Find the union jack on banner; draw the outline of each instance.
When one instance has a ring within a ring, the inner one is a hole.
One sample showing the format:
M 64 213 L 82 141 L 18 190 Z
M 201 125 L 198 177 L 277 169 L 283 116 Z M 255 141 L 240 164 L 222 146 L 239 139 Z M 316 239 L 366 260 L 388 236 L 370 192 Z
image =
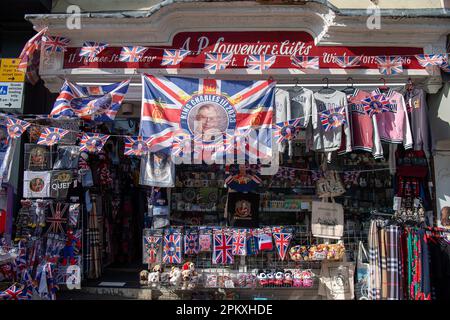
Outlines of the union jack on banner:
M 439 67 L 445 72 L 450 73 L 450 66 L 448 60 L 445 60 L 441 66 Z
M 233 243 L 233 237 L 230 233 L 223 231 L 219 231 L 214 233 L 214 245 L 213 260 L 213 264 L 231 264 L 235 261 L 232 253 Z
M 262 181 L 260 177 L 260 170 L 253 168 L 249 165 L 244 165 L 232 164 L 226 166 L 225 179 L 224 181 L 227 186 L 232 189 L 241 192 L 248 192 L 253 190 L 260 185 Z
M 180 64 L 190 53 L 190 51 L 185 50 L 169 49 L 165 49 L 163 55 L 162 59 L 161 66 L 174 66 Z
M 192 144 L 192 136 L 183 130 L 177 130 L 173 133 L 172 148 L 172 155 L 176 157 L 181 157 L 185 154 L 191 154 Z
M 389 105 L 389 101 L 386 97 L 385 95 L 381 94 L 379 95 L 372 95 L 362 100 L 362 102 L 365 112 L 370 116 L 388 111 L 390 111 Z
M 246 254 L 246 242 L 247 234 L 246 229 L 238 229 L 233 231 L 233 243 L 232 254 L 234 255 L 245 256 Z
M 84 57 L 90 58 L 94 58 L 95 57 L 107 47 L 108 47 L 108 44 L 99 42 L 89 41 L 83 42 L 83 46 L 80 50 L 79 56 Z
M 126 46 L 124 47 L 123 47 L 120 54 L 119 59 L 122 62 L 137 62 L 141 59 L 148 48 L 140 46 Z
M 274 64 L 276 60 L 276 56 L 270 55 L 249 55 L 248 57 L 247 64 L 247 68 L 250 70 L 262 71 L 270 69 L 273 64 Z
M 56 36 L 44 36 L 43 38 L 43 42 L 44 50 L 47 52 L 65 52 L 70 40 L 69 38 Z
M 375 58 L 379 69 L 379 72 L 384 75 L 394 75 L 403 73 L 403 70 L 402 61 L 401 57 L 395 56 L 379 56 Z
M 279 256 L 282 261 L 284 260 L 289 246 L 292 235 L 291 233 L 287 233 L 275 232 L 277 233 L 273 233 L 274 240 L 275 242 L 275 246 L 277 250 Z
M 101 151 L 104 145 L 110 136 L 108 135 L 101 134 L 97 133 L 83 133 L 83 136 L 80 142 L 80 150 L 81 152 L 85 151 L 91 153 L 96 153 Z
M 8 136 L 13 139 L 19 138 L 23 133 L 31 124 L 25 121 L 8 117 L 7 116 L 7 120 L 6 124 Z
M 32 60 L 32 58 L 34 54 L 40 46 L 43 35 L 45 34 L 49 27 L 45 27 L 34 36 L 30 39 L 27 42 L 22 50 L 21 54 L 19 56 L 20 61 L 18 66 L 17 69 L 18 70 L 22 72 L 26 72 L 27 69 Z
M 149 151 L 151 144 L 152 138 L 145 138 L 141 136 L 136 136 L 138 137 L 125 137 L 125 148 L 124 155 L 131 156 L 141 156 L 145 154 Z
M 276 123 L 274 126 L 275 131 L 274 132 L 274 137 L 278 138 L 276 143 L 280 143 L 286 140 L 290 140 L 294 139 L 296 134 L 298 131 L 300 127 L 299 126 L 301 119 L 302 118 L 297 118 L 297 119 Z
M 204 68 L 211 71 L 224 70 L 228 66 L 232 59 L 233 55 L 232 53 L 206 53 L 205 56 L 205 63 Z
M 339 65 L 340 67 L 344 68 L 355 67 L 360 66 L 361 58 L 361 56 L 336 56 L 335 59 L 335 63 Z
M 445 55 L 443 54 L 432 54 L 428 55 L 426 54 L 420 54 L 422 55 L 417 55 L 415 56 L 417 60 L 422 67 L 437 66 L 441 66 L 445 61 Z
M 59 202 L 54 205 L 50 206 L 51 212 L 51 216 L 46 217 L 46 223 L 50 224 L 45 234 L 53 233 L 58 234 L 66 234 L 65 226 L 68 221 L 67 216 L 67 212 L 69 205 L 68 203 L 63 203 Z
M 199 236 L 196 234 L 186 234 L 188 235 L 184 235 L 184 254 L 187 255 L 194 255 L 198 254 L 199 250 Z
M 109 85 L 95 86 L 81 86 L 66 80 L 63 85 L 50 113 L 53 118 L 64 117 L 78 117 L 86 120 L 101 121 L 113 121 L 116 115 L 119 110 L 129 86 L 130 80 L 127 80 Z
M 182 262 L 181 249 L 181 235 L 178 233 L 174 233 L 172 234 L 168 234 L 164 235 L 163 256 L 163 263 L 170 264 L 179 264 Z
M 329 110 L 326 110 L 320 113 L 321 124 L 326 132 L 331 131 L 329 130 L 337 128 L 347 123 L 346 118 L 345 111 L 345 107 L 340 107 L 342 108 L 337 108 Z
M 319 57 L 299 56 L 291 56 L 291 61 L 293 65 L 301 69 L 319 69 Z
M 47 127 L 49 128 L 43 128 L 45 129 L 41 132 L 38 142 L 37 140 L 37 144 L 51 146 L 57 144 L 65 135 L 69 133 L 69 132 L 70 131 L 59 128 Z
M 149 263 L 155 263 L 157 259 L 157 256 L 159 248 L 161 241 L 161 236 L 145 236 L 144 239 L 144 250 L 148 257 L 148 261 L 145 262 Z

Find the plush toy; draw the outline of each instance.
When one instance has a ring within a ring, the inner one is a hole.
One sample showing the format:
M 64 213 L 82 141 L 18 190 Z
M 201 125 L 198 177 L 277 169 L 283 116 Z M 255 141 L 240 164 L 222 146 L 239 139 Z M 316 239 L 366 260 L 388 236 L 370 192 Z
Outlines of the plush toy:
M 160 280 L 160 276 L 159 272 L 150 272 L 148 276 L 148 284 L 153 288 L 158 288 Z
M 142 270 L 139 275 L 140 280 L 140 284 L 144 286 L 145 285 L 148 283 L 149 273 L 147 270 Z
M 275 281 L 273 272 L 271 270 L 267 270 L 266 273 L 267 279 L 268 281 L 268 285 L 269 287 L 273 287 L 274 285 L 274 281 Z
M 268 281 L 266 273 L 262 270 L 259 270 L 258 272 L 257 279 L 258 277 L 258 282 L 261 287 L 267 287 L 268 285 Z
M 157 264 L 153 267 L 152 271 L 155 272 L 157 272 L 161 274 L 163 271 L 163 269 L 161 265 Z
M 284 275 L 283 286 L 286 287 L 292 287 L 293 283 L 292 272 L 290 271 L 286 271 Z
M 169 283 L 173 286 L 179 286 L 182 276 L 181 270 L 177 267 L 173 266 L 171 270 L 169 276 Z
M 313 275 L 311 271 L 312 270 L 305 270 L 303 271 L 302 271 L 301 275 L 303 283 L 303 287 L 305 287 L 309 288 L 313 286 L 313 278 L 312 280 Z
M 302 287 L 303 285 L 303 283 L 300 270 L 297 270 L 294 272 L 293 287 Z
M 284 276 L 284 270 L 280 269 L 277 269 L 275 274 L 274 277 L 274 285 L 277 287 L 281 287 L 283 286 Z
M 74 265 L 76 264 L 75 253 L 74 255 L 75 249 L 79 249 L 81 248 L 81 244 L 79 239 L 77 239 L 72 230 L 68 230 L 67 235 L 67 240 L 64 248 L 63 249 L 63 258 L 62 265 L 65 266 L 67 265 L 67 260 L 69 257 L 69 261 L 70 265 Z
M 193 273 L 192 272 L 190 269 L 186 269 L 182 270 L 182 279 L 183 281 L 182 290 L 186 290 L 188 289 L 188 285 L 191 279 Z

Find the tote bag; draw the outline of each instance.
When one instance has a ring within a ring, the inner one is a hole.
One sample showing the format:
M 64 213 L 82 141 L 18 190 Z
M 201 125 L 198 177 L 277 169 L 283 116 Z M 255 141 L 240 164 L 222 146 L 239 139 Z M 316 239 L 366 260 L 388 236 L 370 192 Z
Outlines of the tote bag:
M 315 201 L 312 202 L 312 232 L 313 236 L 321 238 L 339 239 L 343 236 L 344 222 L 344 216 L 343 209 L 342 205 L 334 202 L 334 199 L 333 202 Z
M 359 245 L 358 252 L 356 269 L 357 269 L 356 273 L 355 294 L 357 300 L 368 300 L 368 295 L 369 273 L 369 268 L 368 257 L 367 252 L 362 242 L 360 240 Z

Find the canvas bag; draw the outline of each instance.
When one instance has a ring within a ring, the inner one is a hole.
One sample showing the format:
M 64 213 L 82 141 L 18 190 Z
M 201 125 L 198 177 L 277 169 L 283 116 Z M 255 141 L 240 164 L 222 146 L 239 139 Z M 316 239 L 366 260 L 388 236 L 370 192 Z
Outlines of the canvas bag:
M 369 273 L 369 263 L 363 261 L 369 261 L 367 252 L 361 240 L 359 244 L 356 269 L 355 295 L 357 300 L 368 300 L 368 295 Z
M 332 200 L 333 202 L 317 201 L 312 201 L 312 232 L 313 236 L 321 238 L 335 239 L 339 239 L 343 236 L 344 222 L 344 213 L 342 205 L 334 202 L 333 198 Z
M 332 170 L 324 171 L 323 175 L 316 183 L 316 188 L 317 196 L 320 198 L 332 197 L 336 197 L 341 195 L 345 193 L 346 191 L 345 187 L 337 171 Z
M 319 277 L 320 281 L 318 294 L 325 297 L 329 300 L 350 300 L 354 299 L 354 264 L 350 262 L 326 262 L 322 264 L 321 272 Z

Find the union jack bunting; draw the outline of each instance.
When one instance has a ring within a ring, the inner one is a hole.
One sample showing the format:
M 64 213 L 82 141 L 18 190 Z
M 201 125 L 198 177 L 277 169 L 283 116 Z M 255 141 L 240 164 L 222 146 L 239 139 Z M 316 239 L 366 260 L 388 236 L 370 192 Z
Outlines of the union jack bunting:
M 213 260 L 213 264 L 231 264 L 235 261 L 232 253 L 233 243 L 233 238 L 232 234 L 224 231 L 219 231 L 214 233 L 214 243 Z
M 343 107 L 341 108 L 337 108 L 330 110 L 326 110 L 320 113 L 321 124 L 326 132 L 331 131 L 329 130 L 337 128 L 347 123 L 346 118 L 345 112 L 345 108 Z
M 148 263 L 155 263 L 157 260 L 157 256 L 160 246 L 161 240 L 161 236 L 144 236 L 144 246 L 145 254 L 146 254 L 148 258 L 145 262 Z
M 80 142 L 80 150 L 81 152 L 85 151 L 91 153 L 96 153 L 101 151 L 104 145 L 110 136 L 108 135 L 101 134 L 97 133 L 83 133 L 83 136 Z
M 295 169 L 291 168 L 284 167 L 280 167 L 278 171 L 275 176 L 275 178 L 279 178 L 281 179 L 293 181 L 295 178 Z
M 246 254 L 246 242 L 247 234 L 246 229 L 238 229 L 233 231 L 233 243 L 232 254 L 234 255 L 245 256 Z
M 13 285 L 10 287 L 1 293 L 0 291 L 0 297 L 4 300 L 23 300 L 27 298 L 24 294 L 23 288 L 19 286 L 15 285 Z
M 199 238 L 198 234 L 188 234 L 184 235 L 184 254 L 187 255 L 197 255 L 199 251 Z
M 18 66 L 17 69 L 18 70 L 22 72 L 26 72 L 27 69 L 32 60 L 32 57 L 39 47 L 42 39 L 42 37 L 46 32 L 49 28 L 45 27 L 34 36 L 30 39 L 27 42 L 22 50 L 21 54 L 19 56 L 20 61 Z
M 191 52 L 186 50 L 166 49 L 163 54 L 161 65 L 162 66 L 174 66 L 180 64 L 190 53 Z
M 224 70 L 228 66 L 232 59 L 233 55 L 232 53 L 206 53 L 205 56 L 205 61 L 204 68 L 207 70 L 216 71 L 220 70 Z
M 375 58 L 379 69 L 379 72 L 384 75 L 394 75 L 403 73 L 403 70 L 402 61 L 401 57 L 395 56 L 379 56 Z
M 66 234 L 66 226 L 68 222 L 67 215 L 69 205 L 70 204 L 66 203 L 59 202 L 54 205 L 50 205 L 51 212 L 51 216 L 46 217 L 46 223 L 49 224 L 46 234 L 52 233 L 57 234 Z
M 141 156 L 145 154 L 149 151 L 151 144 L 152 138 L 145 138 L 141 136 L 136 136 L 138 137 L 125 137 L 125 148 L 124 155 L 131 156 Z
M 25 121 L 8 117 L 7 118 L 6 124 L 8 136 L 12 139 L 16 139 L 20 137 L 23 133 L 31 124 Z
M 275 246 L 277 250 L 279 256 L 282 261 L 284 260 L 289 246 L 292 235 L 291 233 L 287 233 L 275 232 L 277 233 L 273 233 L 274 240 L 275 242 Z
M 348 185 L 357 184 L 358 179 L 360 174 L 360 172 L 354 171 L 345 171 L 343 175 L 344 184 Z
M 164 240 L 163 245 L 163 263 L 170 264 L 179 264 L 182 262 L 181 249 L 181 235 L 178 233 L 175 233 L 171 234 L 165 234 L 163 240 Z
M 276 143 L 280 143 L 286 140 L 290 140 L 294 139 L 297 132 L 298 132 L 301 119 L 302 118 L 297 118 L 297 119 L 276 123 L 274 126 L 275 131 L 274 132 L 274 137 L 278 138 Z
M 415 56 L 417 60 L 422 67 L 437 66 L 441 66 L 445 61 L 445 55 L 443 54 L 432 54 L 428 55 L 426 54 L 420 54 L 422 55 L 417 55 Z
M 250 55 L 248 56 L 247 65 L 247 69 L 251 70 L 262 71 L 270 69 L 275 62 L 276 60 L 276 56 L 270 55 Z
M 96 86 L 81 86 L 66 80 L 63 85 L 50 113 L 53 118 L 64 117 L 78 117 L 83 119 L 104 122 L 113 120 L 119 110 L 129 86 L 130 80 L 126 80 L 121 82 L 108 85 Z
M 44 128 L 44 129 L 41 133 L 39 138 L 37 142 L 37 144 L 50 146 L 57 144 L 65 135 L 69 133 L 69 132 L 70 131 L 59 128 L 47 127 L 49 128 Z
M 322 178 L 324 176 L 323 172 L 314 170 L 311 173 L 311 177 L 313 182 L 315 182 Z
M 70 40 L 69 38 L 56 36 L 44 36 L 43 38 L 43 42 L 44 50 L 47 52 L 65 52 Z
M 293 65 L 301 69 L 319 69 L 319 57 L 298 56 L 297 56 L 291 56 L 291 61 Z
M 83 42 L 83 46 L 80 50 L 79 56 L 89 58 L 93 58 L 95 57 L 107 47 L 108 47 L 108 44 L 99 42 L 89 41 Z
M 137 62 L 141 59 L 148 48 L 140 46 L 126 46 L 124 47 L 123 47 L 120 54 L 119 59 L 122 62 Z
M 360 66 L 361 58 L 361 56 L 338 56 L 336 57 L 335 58 L 335 63 L 341 67 L 344 68 L 355 67 Z
M 363 100 L 362 101 L 363 106 L 366 113 L 370 116 L 384 112 L 389 111 L 390 111 L 389 105 L 389 101 L 386 97 L 385 95 L 381 94 L 379 95 L 372 95 Z

